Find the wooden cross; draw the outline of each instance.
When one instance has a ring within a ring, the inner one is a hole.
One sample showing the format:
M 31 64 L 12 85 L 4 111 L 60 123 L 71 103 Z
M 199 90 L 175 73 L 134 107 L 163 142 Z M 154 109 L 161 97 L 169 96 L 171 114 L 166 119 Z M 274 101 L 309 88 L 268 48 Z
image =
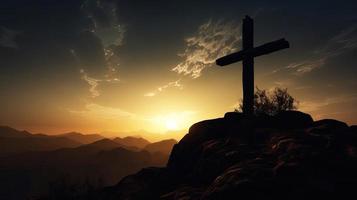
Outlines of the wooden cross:
M 237 62 L 242 61 L 243 65 L 243 76 L 242 80 L 243 84 L 243 113 L 247 115 L 253 115 L 254 111 L 254 57 L 255 57 L 271 53 L 282 49 L 289 48 L 289 42 L 284 39 L 280 39 L 254 48 L 253 42 L 254 43 L 253 37 L 254 39 L 253 19 L 247 16 L 243 19 L 242 38 L 242 50 L 238 52 L 227 55 L 216 60 L 216 64 L 220 66 L 225 66 Z

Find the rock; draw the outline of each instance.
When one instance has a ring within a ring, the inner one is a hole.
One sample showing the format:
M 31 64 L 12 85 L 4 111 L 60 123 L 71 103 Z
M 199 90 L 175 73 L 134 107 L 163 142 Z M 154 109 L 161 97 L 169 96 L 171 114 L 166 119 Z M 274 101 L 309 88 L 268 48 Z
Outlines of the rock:
M 275 124 L 277 128 L 293 129 L 297 129 L 304 128 L 313 123 L 313 120 L 311 116 L 305 113 L 298 111 L 285 111 L 279 113 L 275 116 L 274 117 Z
M 238 122 L 239 121 L 243 119 L 245 117 L 243 113 L 237 112 L 227 112 L 226 114 L 225 112 L 224 119 Z
M 161 200 L 194 200 L 198 199 L 202 196 L 203 190 L 204 192 L 203 188 L 187 187 L 183 186 L 173 191 L 168 193 L 161 196 L 160 197 Z
M 184 137 L 181 141 L 183 141 L 186 143 L 194 143 L 201 142 L 205 140 L 214 138 L 223 137 L 222 132 L 224 133 L 226 121 L 224 118 L 219 118 L 217 119 L 207 120 L 199 122 L 193 125 L 189 128 L 189 133 L 186 135 Z
M 175 171 L 179 174 L 184 175 L 182 174 L 187 174 L 187 171 L 192 169 L 192 168 L 198 160 L 202 152 L 201 149 L 203 144 L 207 141 L 213 139 L 224 138 L 226 135 L 225 126 L 226 122 L 224 118 L 220 118 L 218 119 L 208 120 L 196 123 L 189 128 L 189 133 L 184 136 L 178 144 L 174 145 L 167 166 L 170 170 Z
M 324 120 L 319 120 L 314 122 L 309 126 L 312 127 L 323 127 L 329 129 L 343 129 L 348 128 L 348 125 L 345 123 L 337 120 L 331 119 L 322 119 Z
M 208 200 L 223 199 L 232 199 L 232 197 L 247 197 L 257 199 L 263 199 L 269 198 L 269 192 L 274 186 L 272 182 L 274 174 L 270 165 L 266 160 L 257 158 L 250 161 L 237 164 L 230 167 L 214 180 L 212 184 L 208 187 L 204 194 L 202 199 Z
M 254 124 L 255 128 L 274 128 L 276 123 L 274 118 L 270 116 L 265 114 L 261 114 L 261 115 L 255 117 L 254 120 Z
M 97 194 L 96 197 L 90 199 L 135 199 L 139 200 L 143 199 L 157 199 L 159 196 L 159 191 L 167 186 L 163 183 L 167 182 L 165 173 L 165 169 L 161 168 L 151 167 L 149 168 L 145 168 L 141 170 L 137 173 L 133 175 L 130 175 L 121 180 L 116 186 L 109 187 Z
M 357 125 L 352 125 L 351 127 L 350 125 L 350 130 L 353 132 L 357 134 Z

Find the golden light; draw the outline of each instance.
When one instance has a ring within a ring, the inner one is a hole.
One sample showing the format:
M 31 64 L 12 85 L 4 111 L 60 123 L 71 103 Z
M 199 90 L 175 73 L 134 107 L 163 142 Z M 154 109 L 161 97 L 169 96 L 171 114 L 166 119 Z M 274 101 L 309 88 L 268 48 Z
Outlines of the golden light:
M 160 130 L 160 132 L 172 131 L 181 130 L 187 129 L 189 125 L 193 123 L 192 121 L 193 121 L 192 115 L 196 114 L 193 112 L 185 111 L 183 112 L 175 112 L 158 115 L 153 118 L 152 119 L 152 123 L 153 121 L 155 125 L 157 130 Z
M 177 119 L 171 118 L 166 120 L 165 121 L 165 125 L 168 130 L 178 130 L 179 128 Z

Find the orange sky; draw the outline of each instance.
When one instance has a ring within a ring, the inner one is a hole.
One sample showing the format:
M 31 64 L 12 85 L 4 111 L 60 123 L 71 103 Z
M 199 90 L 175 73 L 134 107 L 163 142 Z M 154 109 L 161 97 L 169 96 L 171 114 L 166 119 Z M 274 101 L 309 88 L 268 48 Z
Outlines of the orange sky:
M 86 133 L 105 133 L 109 136 L 121 136 L 141 130 L 163 134 L 168 131 L 186 130 L 194 123 L 205 119 L 222 117 L 225 112 L 232 111 L 242 97 L 241 62 L 221 68 L 213 64 L 216 58 L 241 49 L 241 19 L 248 13 L 255 19 L 255 46 L 284 37 L 290 42 L 291 48 L 255 59 L 255 83 L 259 88 L 268 90 L 278 87 L 288 88 L 289 92 L 299 101 L 299 109 L 311 114 L 314 119 L 333 118 L 352 124 L 357 124 L 357 70 L 356 66 L 357 36 L 356 12 L 353 6 L 343 5 L 331 5 L 309 2 L 308 6 L 302 2 L 293 6 L 287 3 L 277 4 L 272 3 L 236 2 L 224 4 L 208 1 L 204 3 L 174 1 L 158 4 L 154 2 L 137 4 L 130 1 L 116 4 L 104 1 L 85 0 L 80 3 L 76 1 L 22 5 L 8 2 L 10 10 L 17 10 L 17 13 L 0 13 L 0 46 L 0 57 L 2 64 L 0 75 L 0 124 L 31 131 L 52 134 L 74 131 Z

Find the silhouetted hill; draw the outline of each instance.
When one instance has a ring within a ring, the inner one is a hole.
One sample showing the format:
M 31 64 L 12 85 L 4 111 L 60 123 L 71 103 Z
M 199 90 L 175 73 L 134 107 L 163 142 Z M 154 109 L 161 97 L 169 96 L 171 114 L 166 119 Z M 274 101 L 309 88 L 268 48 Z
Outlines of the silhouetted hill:
M 147 145 L 151 143 L 145 139 L 140 137 L 135 137 L 130 136 L 122 138 L 118 137 L 117 137 L 112 140 L 124 146 L 129 147 L 135 147 L 139 149 L 141 149 L 145 147 Z
M 160 153 L 169 155 L 170 154 L 173 147 L 177 142 L 176 140 L 172 139 L 167 139 L 169 140 L 164 140 L 157 142 L 149 144 L 145 146 L 144 150 L 148 151 L 152 153 L 156 153 L 158 152 Z
M 87 144 L 92 143 L 99 140 L 104 139 L 104 137 L 98 134 L 85 134 L 74 132 L 69 132 L 71 133 L 66 133 L 58 135 L 58 136 L 63 137 L 65 137 L 83 144 Z
M 104 150 L 110 150 L 112 149 L 121 147 L 121 145 L 117 143 L 112 140 L 108 139 L 103 139 L 96 141 L 92 143 L 85 145 L 84 145 L 78 148 L 84 148 L 89 149 L 89 148 L 93 149 Z
M 139 131 L 121 132 L 103 132 L 100 134 L 105 135 L 116 135 L 124 137 L 131 137 L 138 138 L 142 138 L 150 142 L 155 142 L 163 140 L 174 139 L 178 140 L 182 138 L 185 135 L 186 131 L 187 130 L 173 130 L 167 131 L 163 133 L 159 132 L 150 132 L 143 130 L 137 130 Z
M 25 131 L 20 131 L 10 127 L 6 126 L 0 126 L 0 156 L 7 156 L 26 152 L 31 151 L 49 151 L 62 148 L 71 148 L 80 146 L 82 143 L 70 139 L 66 137 L 56 136 L 51 136 L 43 134 L 33 134 L 29 132 Z
M 357 183 L 357 131 L 355 126 L 348 127 L 345 123 L 330 119 L 315 121 L 307 114 L 295 111 L 281 113 L 273 117 L 267 116 L 247 117 L 239 113 L 227 113 L 224 118 L 202 121 L 191 126 L 189 132 L 173 149 L 168 163 L 165 168 L 146 168 L 135 174 L 125 177 L 116 185 L 100 191 L 95 195 L 86 196 L 86 199 L 130 199 L 134 200 L 145 199 L 161 199 L 165 200 L 186 199 L 216 200 L 233 199 L 300 199 L 346 199 L 354 196 Z
M 0 126 L 0 137 L 27 137 L 32 136 L 31 133 L 30 133 L 26 131 L 20 131 L 7 126 Z
M 5 189 L 0 191 L 0 199 L 27 199 L 24 197 L 47 196 L 51 199 L 65 199 L 57 197 L 67 193 L 72 197 L 82 193 L 87 189 L 99 188 L 105 186 L 112 185 L 125 176 L 129 174 L 134 173 L 144 167 L 153 166 L 163 166 L 167 163 L 168 156 L 162 155 L 153 155 L 146 151 L 131 151 L 121 147 L 121 145 L 109 139 L 103 139 L 93 143 L 84 145 L 74 148 L 65 148 L 52 151 L 28 152 L 16 155 L 0 158 L 0 188 Z
M 29 134 L 31 136 L 19 137 L 0 137 L 0 157 L 9 155 L 22 153 L 30 151 L 46 151 L 58 149 L 63 148 L 68 148 L 77 147 L 82 144 L 64 137 L 42 136 L 43 135 L 38 136 Z

